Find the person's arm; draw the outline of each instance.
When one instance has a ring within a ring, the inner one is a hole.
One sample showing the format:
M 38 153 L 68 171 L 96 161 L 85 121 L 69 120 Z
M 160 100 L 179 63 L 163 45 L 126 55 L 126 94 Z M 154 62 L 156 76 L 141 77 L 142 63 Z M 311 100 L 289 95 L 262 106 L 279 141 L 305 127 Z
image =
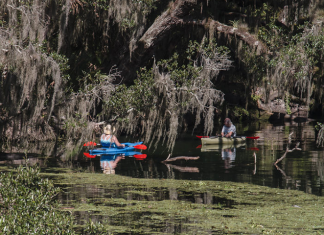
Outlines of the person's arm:
M 117 138 L 115 137 L 117 136 L 113 136 L 113 140 L 115 144 L 119 147 L 125 147 L 125 144 L 120 144 Z
M 231 130 L 229 133 L 224 136 L 226 137 L 231 137 L 233 133 Z
M 123 156 L 118 156 L 114 162 L 117 164 L 120 160 L 125 159 L 125 157 Z
M 229 127 L 229 131 L 226 135 L 227 138 L 232 137 L 232 135 L 233 135 L 235 130 L 234 130 L 232 125 L 230 129 Z
M 224 125 L 221 132 L 221 136 L 224 137 Z
M 227 135 L 225 136 L 228 137 L 236 136 L 236 128 L 233 124 L 229 129 L 229 131 Z

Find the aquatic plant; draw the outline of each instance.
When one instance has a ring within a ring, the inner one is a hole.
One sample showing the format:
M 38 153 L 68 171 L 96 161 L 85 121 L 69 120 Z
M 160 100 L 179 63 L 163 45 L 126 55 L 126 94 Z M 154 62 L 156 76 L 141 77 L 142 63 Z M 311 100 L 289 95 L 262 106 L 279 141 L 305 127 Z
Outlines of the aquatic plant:
M 73 230 L 73 219 L 70 213 L 59 211 L 54 202 L 54 198 L 61 189 L 54 187 L 53 183 L 47 179 L 40 178 L 40 168 L 36 166 L 33 167 L 20 165 L 15 172 L 5 173 L 0 174 L 0 226 L 0 230 L 2 234 L 75 234 Z
M 66 184 L 67 189 L 74 199 L 67 202 L 61 201 L 67 206 L 72 207 L 72 212 L 78 215 L 84 215 L 79 221 L 79 227 L 85 231 L 102 234 L 112 233 L 117 234 L 133 233 L 146 234 L 160 233 L 165 234 L 223 234 L 291 234 L 295 233 L 312 234 L 322 230 L 322 211 L 323 197 L 313 195 L 297 190 L 287 190 L 242 183 L 190 180 L 150 179 L 131 178 L 124 176 L 87 173 L 68 173 L 59 175 L 59 181 L 62 186 Z M 71 182 L 83 182 L 75 187 L 71 186 Z M 85 222 L 87 226 L 82 226 Z

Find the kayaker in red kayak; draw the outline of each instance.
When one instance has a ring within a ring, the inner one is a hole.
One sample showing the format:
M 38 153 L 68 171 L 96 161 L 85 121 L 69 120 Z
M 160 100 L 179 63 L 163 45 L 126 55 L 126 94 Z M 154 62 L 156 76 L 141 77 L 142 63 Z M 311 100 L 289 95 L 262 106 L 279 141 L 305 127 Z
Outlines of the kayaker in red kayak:
M 224 123 L 224 125 L 222 129 L 221 136 L 224 137 L 235 137 L 236 135 L 236 127 L 234 126 L 229 118 L 225 118 Z
M 101 135 L 100 142 L 103 147 L 109 147 L 113 148 L 118 147 L 125 147 L 125 144 L 120 144 L 117 138 L 113 133 L 115 132 L 115 127 L 112 127 L 109 123 L 108 125 L 104 127 L 104 134 Z

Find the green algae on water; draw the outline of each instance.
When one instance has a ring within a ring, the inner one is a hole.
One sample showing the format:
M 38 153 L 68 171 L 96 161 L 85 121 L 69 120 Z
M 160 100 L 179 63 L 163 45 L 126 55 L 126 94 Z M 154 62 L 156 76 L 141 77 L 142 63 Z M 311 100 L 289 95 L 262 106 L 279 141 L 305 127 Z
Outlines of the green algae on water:
M 315 234 L 324 232 L 322 224 L 324 202 L 324 198 L 298 191 L 276 189 L 248 184 L 228 182 L 175 180 L 163 179 L 136 179 L 123 176 L 88 173 L 68 173 L 59 175 L 59 185 L 69 184 L 69 188 L 60 196 L 59 203 L 69 210 L 78 215 L 78 224 L 85 224 L 90 217 L 93 222 L 99 222 L 109 231 L 115 234 L 121 233 L 160 234 L 174 233 L 183 234 L 252 234 Z M 70 201 L 63 200 L 65 194 L 74 199 Z

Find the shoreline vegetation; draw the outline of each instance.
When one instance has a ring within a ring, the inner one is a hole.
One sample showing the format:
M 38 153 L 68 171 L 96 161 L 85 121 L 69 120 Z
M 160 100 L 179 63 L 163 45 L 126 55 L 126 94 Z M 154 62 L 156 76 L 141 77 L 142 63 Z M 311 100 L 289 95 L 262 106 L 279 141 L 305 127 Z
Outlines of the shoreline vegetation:
M 34 231 L 40 234 L 47 234 L 54 229 L 59 234 L 123 234 L 127 233 L 138 234 L 175 234 L 280 234 L 316 234 L 324 232 L 322 217 L 324 198 L 298 191 L 271 188 L 242 183 L 208 181 L 156 179 L 139 179 L 122 176 L 87 173 L 78 173 L 68 170 L 60 174 L 41 172 L 39 167 L 20 166 L 12 172 L 1 173 L 0 180 L 0 200 L 1 214 L 0 228 L 3 234 L 12 234 L 16 232 L 29 232 Z
M 324 1 L 302 1 L 297 4 L 293 1 L 247 1 L 235 0 L 231 1 L 179 0 L 162 1 L 152 0 L 113 1 L 103 0 L 49 0 L 43 1 L 21 0 L 1 0 L 0 5 L 0 94 L 0 139 L 4 142 L 52 141 L 61 140 L 70 145 L 70 141 L 86 142 L 102 132 L 102 127 L 108 123 L 114 124 L 118 134 L 125 134 L 142 140 L 148 144 L 162 140 L 171 150 L 180 133 L 192 128 L 209 136 L 225 116 L 236 122 L 273 119 L 305 122 L 317 119 L 321 128 L 324 116 L 323 102 L 324 94 L 323 82 L 324 32 Z M 319 145 L 323 144 L 323 129 L 319 138 Z

